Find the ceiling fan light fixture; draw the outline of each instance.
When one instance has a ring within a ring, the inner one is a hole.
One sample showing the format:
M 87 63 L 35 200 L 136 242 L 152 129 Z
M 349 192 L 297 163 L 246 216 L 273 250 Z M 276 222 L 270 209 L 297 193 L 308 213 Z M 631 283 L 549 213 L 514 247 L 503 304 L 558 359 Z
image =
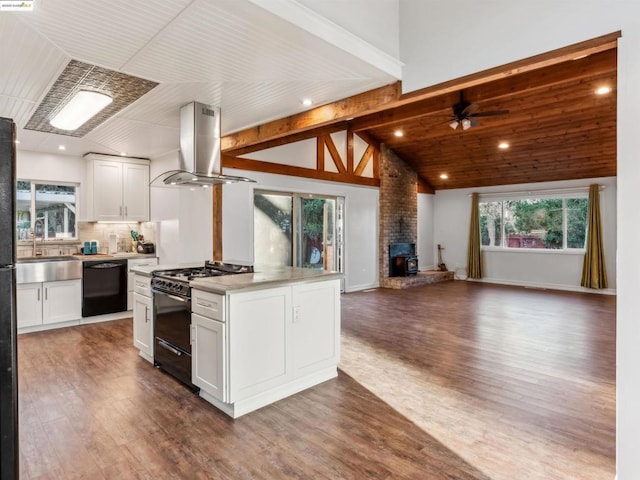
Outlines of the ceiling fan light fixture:
M 451 128 L 455 130 L 458 127 L 459 123 L 457 120 L 453 120 L 449 125 Z
M 75 130 L 81 126 L 111 103 L 114 100 L 108 95 L 98 92 L 86 90 L 80 90 L 69 100 L 49 122 L 53 127 L 63 130 Z
M 469 129 L 472 125 L 471 120 L 467 118 L 466 118 L 461 121 L 462 126 L 463 130 L 465 130 Z

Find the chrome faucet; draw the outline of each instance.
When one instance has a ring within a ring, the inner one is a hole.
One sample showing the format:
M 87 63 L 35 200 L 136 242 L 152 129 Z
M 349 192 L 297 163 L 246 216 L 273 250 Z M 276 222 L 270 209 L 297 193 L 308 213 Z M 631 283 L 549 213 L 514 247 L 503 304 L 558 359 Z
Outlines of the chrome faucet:
M 44 228 L 44 224 L 43 220 L 39 219 L 35 220 L 34 225 L 32 230 L 33 240 L 33 253 L 32 251 L 33 256 L 43 255 L 42 254 L 42 250 L 38 250 L 37 247 L 36 243 L 37 239 L 37 228 L 38 224 L 40 224 L 42 231 Z M 42 240 L 44 240 L 44 232 L 42 232 Z

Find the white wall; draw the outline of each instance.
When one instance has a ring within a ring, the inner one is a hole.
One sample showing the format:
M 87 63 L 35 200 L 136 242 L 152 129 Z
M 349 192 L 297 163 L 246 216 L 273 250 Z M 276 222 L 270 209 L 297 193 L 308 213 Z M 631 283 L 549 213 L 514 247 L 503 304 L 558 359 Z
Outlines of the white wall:
M 18 179 L 24 179 L 51 182 L 73 183 L 81 185 L 77 190 L 79 211 L 78 219 L 82 221 L 86 218 L 85 199 L 84 200 L 85 191 L 83 187 L 85 179 L 86 165 L 86 161 L 81 157 L 66 155 L 59 155 L 28 151 L 18 150 L 16 156 L 16 174 Z
M 200 188 L 193 191 L 187 188 L 163 187 L 151 187 L 150 194 L 151 222 L 155 223 L 156 239 L 156 249 L 160 263 L 167 264 L 201 262 L 212 259 L 212 231 L 213 199 L 211 189 L 204 189 Z M 166 171 L 178 168 L 178 153 L 175 152 L 152 160 L 150 167 L 150 178 L 153 179 L 158 175 Z
M 471 204 L 470 194 L 475 191 L 481 193 L 489 193 L 582 187 L 588 187 L 592 182 L 607 186 L 600 193 L 605 255 L 609 281 L 609 291 L 614 291 L 616 283 L 616 206 L 617 197 L 616 178 L 605 178 L 517 185 L 468 189 L 444 190 L 438 191 L 435 196 L 434 220 L 435 224 L 435 243 L 441 243 L 445 248 L 446 264 L 451 269 L 465 269 L 466 265 Z M 580 287 L 584 254 L 534 250 L 497 250 L 482 249 L 484 282 L 580 291 L 594 291 Z
M 437 268 L 437 261 L 434 255 L 435 244 L 434 243 L 434 200 L 435 196 L 431 194 L 418 194 L 417 205 L 417 251 L 419 266 L 419 270 L 427 270 Z
M 230 169 L 223 169 L 226 174 L 243 176 L 257 180 L 255 184 L 232 184 L 223 186 L 223 257 L 225 261 L 244 262 L 253 263 L 253 193 L 255 189 L 290 192 L 318 194 L 345 197 L 345 290 L 349 292 L 378 286 L 378 211 L 379 197 L 377 188 L 357 186 L 332 182 L 325 182 L 294 177 Z
M 406 65 L 403 71 L 403 89 L 410 91 L 437 83 L 620 30 L 623 34 L 618 44 L 618 217 L 627 220 L 637 218 L 637 207 L 640 203 L 640 163 L 637 159 L 640 148 L 640 137 L 637 133 L 637 107 L 640 103 L 640 22 L 640 3 L 636 0 L 540 0 L 533 2 L 454 0 L 443 2 L 426 2 L 422 0 L 400 0 L 401 59 Z M 640 249 L 636 246 L 640 234 L 640 222 L 620 220 L 617 224 L 617 428 L 617 480 L 635 480 L 640 474 L 640 457 L 637 453 L 637 439 L 640 434 L 640 330 L 637 317 L 640 310 Z

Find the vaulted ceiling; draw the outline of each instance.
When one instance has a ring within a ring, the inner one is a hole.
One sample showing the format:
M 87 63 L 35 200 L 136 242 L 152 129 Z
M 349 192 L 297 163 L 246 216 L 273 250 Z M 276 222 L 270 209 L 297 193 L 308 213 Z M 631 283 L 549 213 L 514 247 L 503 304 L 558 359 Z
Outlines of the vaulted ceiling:
M 355 132 L 364 131 L 389 146 L 414 168 L 421 178 L 436 189 L 457 188 L 512 184 L 611 176 L 616 176 L 616 49 L 611 49 L 576 60 L 572 60 L 525 73 L 510 76 L 464 89 L 464 98 L 479 105 L 479 112 L 509 110 L 509 114 L 477 117 L 477 125 L 463 131 L 460 126 L 454 131 L 449 125 L 452 119 L 452 106 L 459 101 L 459 92 L 453 92 L 354 121 L 351 127 Z M 601 86 L 612 88 L 611 92 L 603 95 L 594 93 Z M 499 143 L 507 143 L 509 148 L 499 149 Z M 403 132 L 401 137 L 394 135 L 397 130 Z
M 395 93 L 392 85 L 381 88 L 300 114 L 231 135 L 222 140 L 227 155 L 247 154 L 253 150 L 308 137 L 317 132 L 325 133 L 330 127 L 348 129 L 369 139 L 385 143 L 416 170 L 427 192 L 434 190 L 616 176 L 616 137 L 617 33 L 606 36 L 535 57 L 407 94 Z M 475 104 L 478 112 L 509 111 L 502 115 L 476 117 L 473 127 L 452 129 L 453 108 L 460 100 L 461 91 L 465 100 Z M 595 94 L 599 87 L 609 87 L 612 91 L 603 95 Z M 507 143 L 509 148 L 499 149 L 500 143 Z

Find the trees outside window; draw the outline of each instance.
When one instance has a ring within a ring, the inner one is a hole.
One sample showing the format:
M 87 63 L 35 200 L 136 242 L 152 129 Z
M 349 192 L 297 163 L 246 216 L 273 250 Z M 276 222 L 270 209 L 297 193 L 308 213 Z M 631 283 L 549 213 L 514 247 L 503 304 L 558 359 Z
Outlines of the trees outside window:
M 526 249 L 548 249 L 552 250 L 575 249 L 583 249 L 585 244 L 587 219 L 588 198 L 523 198 L 480 203 L 480 216 L 481 242 L 483 246 Z

